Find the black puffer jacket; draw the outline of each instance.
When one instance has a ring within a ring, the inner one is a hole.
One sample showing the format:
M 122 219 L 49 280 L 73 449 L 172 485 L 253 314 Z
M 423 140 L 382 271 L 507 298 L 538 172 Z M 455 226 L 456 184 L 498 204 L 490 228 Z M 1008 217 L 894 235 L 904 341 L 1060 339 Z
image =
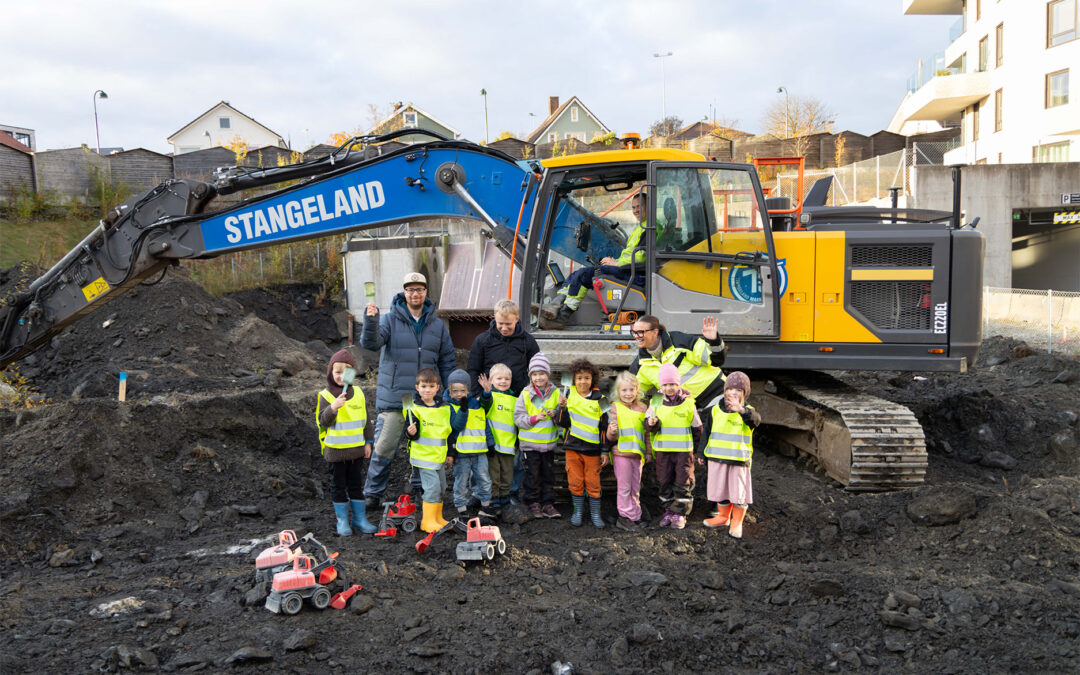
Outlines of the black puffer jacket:
M 512 371 L 512 391 L 516 393 L 522 392 L 528 384 L 528 364 L 532 357 L 540 351 L 535 338 L 524 330 L 519 320 L 516 325 L 513 333 L 509 336 L 503 336 L 496 327 L 496 322 L 492 319 L 489 329 L 476 338 L 471 348 L 466 369 L 470 376 L 472 393 L 478 396 L 482 391 L 477 382 L 477 377 L 482 373 L 487 374 L 490 367 L 498 363 L 506 364 Z

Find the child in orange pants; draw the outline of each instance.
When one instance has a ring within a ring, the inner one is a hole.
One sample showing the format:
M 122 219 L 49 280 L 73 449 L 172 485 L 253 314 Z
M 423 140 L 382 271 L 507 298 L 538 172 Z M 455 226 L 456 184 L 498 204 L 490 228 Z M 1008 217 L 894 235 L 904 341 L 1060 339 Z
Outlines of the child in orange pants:
M 601 401 L 604 397 L 597 388 L 599 373 L 598 368 L 586 359 L 577 359 L 569 365 L 574 384 L 569 391 L 565 408 L 560 408 L 556 424 L 568 430 L 564 442 L 567 475 L 574 508 L 570 523 L 575 526 L 582 525 L 586 492 L 588 496 L 592 524 L 598 528 L 606 527 L 601 515 L 601 491 L 600 472 L 608 463 L 608 456 L 603 447 L 603 435 L 608 426 L 607 412 L 601 412 Z

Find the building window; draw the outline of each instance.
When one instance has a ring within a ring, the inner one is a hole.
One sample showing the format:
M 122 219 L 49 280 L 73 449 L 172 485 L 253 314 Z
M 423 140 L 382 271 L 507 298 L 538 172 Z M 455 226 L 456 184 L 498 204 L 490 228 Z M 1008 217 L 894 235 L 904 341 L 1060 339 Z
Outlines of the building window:
M 1051 144 L 1044 144 L 1033 147 L 1033 155 L 1032 160 L 1037 163 L 1056 162 L 1069 162 L 1069 151 L 1070 141 L 1065 141 Z
M 995 30 L 995 67 L 1001 67 L 1003 63 L 1003 23 L 997 26 Z
M 1069 77 L 1069 70 L 1066 69 L 1046 75 L 1045 108 L 1051 108 L 1068 103 Z
M 1047 47 L 1052 47 L 1077 39 L 1077 0 L 1054 0 L 1047 5 Z
M 229 129 L 231 124 L 230 118 L 226 117 L 220 117 L 219 120 L 219 129 Z
M 972 107 L 972 141 L 979 141 L 980 121 L 980 106 L 977 101 Z
M 416 111 L 407 111 L 402 113 L 403 123 L 406 128 L 415 128 L 418 126 L 417 115 Z
M 982 18 L 981 17 L 981 0 L 976 0 L 976 19 L 977 21 Z
M 995 91 L 994 99 L 995 113 L 995 126 L 994 131 L 998 132 L 1002 130 L 1002 108 L 1003 90 L 999 89 Z
M 552 142 L 552 143 L 557 141 L 557 133 L 553 132 L 548 134 L 548 142 Z
M 579 118 L 579 112 L 578 107 L 575 106 L 571 108 L 571 122 L 577 122 Z
M 978 43 L 978 72 L 983 72 L 988 70 L 988 51 L 989 49 L 988 36 L 984 36 Z

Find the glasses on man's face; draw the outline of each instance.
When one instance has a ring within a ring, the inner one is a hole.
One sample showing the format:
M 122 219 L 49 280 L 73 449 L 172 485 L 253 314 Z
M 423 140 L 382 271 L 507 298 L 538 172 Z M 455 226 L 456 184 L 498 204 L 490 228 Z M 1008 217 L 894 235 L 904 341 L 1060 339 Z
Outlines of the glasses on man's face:
M 422 294 L 426 292 L 426 288 L 420 287 L 418 288 L 408 288 L 404 289 L 404 293 L 412 295 L 418 295 Z
M 636 338 L 640 338 L 644 337 L 646 333 L 652 330 L 656 330 L 653 328 L 642 330 L 631 330 L 630 332 L 632 337 Z

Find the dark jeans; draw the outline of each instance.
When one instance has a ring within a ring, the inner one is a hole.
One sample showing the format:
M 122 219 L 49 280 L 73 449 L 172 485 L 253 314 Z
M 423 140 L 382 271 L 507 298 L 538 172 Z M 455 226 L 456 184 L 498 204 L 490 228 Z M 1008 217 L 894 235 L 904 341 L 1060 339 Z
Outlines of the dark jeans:
M 363 465 L 364 459 L 328 463 L 331 476 L 331 493 L 332 501 L 336 503 L 343 503 L 351 500 L 359 500 L 364 498 L 363 491 L 364 484 Z
M 663 507 L 681 515 L 689 515 L 693 504 L 694 466 L 689 452 L 662 452 L 655 452 L 655 464 L 657 481 L 659 485 L 659 497 Z
M 555 501 L 554 480 L 554 451 L 542 452 L 531 451 L 524 453 L 525 471 L 524 484 L 522 488 L 522 501 L 526 504 L 539 503 L 545 505 L 549 504 L 553 505 Z
M 588 266 L 576 270 L 567 278 L 568 290 L 568 297 L 577 296 L 582 286 L 591 289 L 596 268 Z M 600 272 L 605 275 L 624 282 L 630 278 L 629 269 L 624 269 L 618 266 L 601 265 Z M 633 283 L 639 286 L 644 286 L 644 277 L 640 274 L 636 274 Z M 643 265 L 638 265 L 637 268 L 643 269 Z

